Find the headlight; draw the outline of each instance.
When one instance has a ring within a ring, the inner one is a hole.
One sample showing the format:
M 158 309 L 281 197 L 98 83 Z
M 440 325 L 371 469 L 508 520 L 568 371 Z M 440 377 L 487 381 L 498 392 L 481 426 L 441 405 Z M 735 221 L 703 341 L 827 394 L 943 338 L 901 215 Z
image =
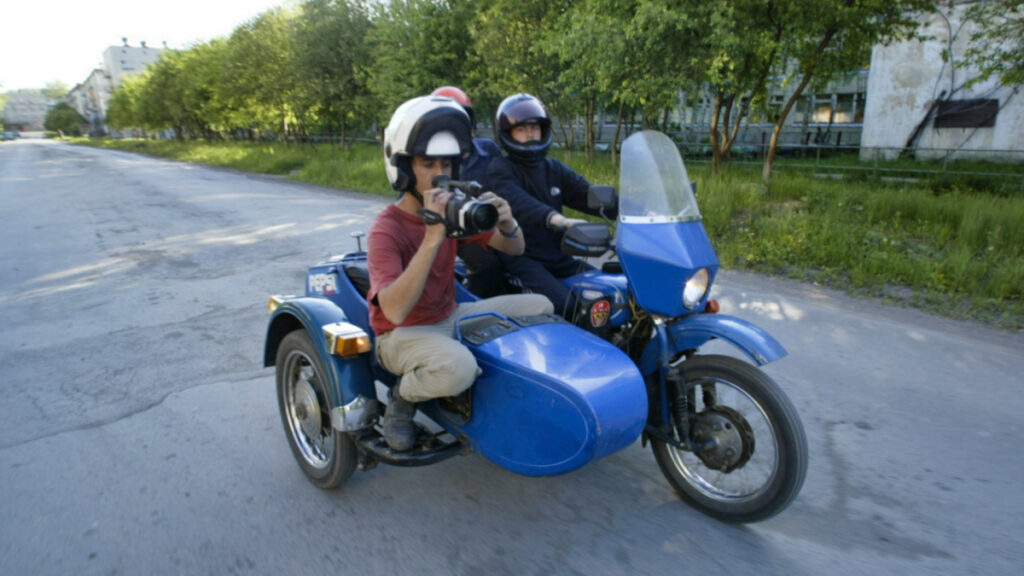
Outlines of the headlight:
M 683 305 L 688 310 L 693 309 L 703 298 L 708 288 L 709 282 L 709 274 L 707 268 L 700 268 L 686 283 L 683 293 Z

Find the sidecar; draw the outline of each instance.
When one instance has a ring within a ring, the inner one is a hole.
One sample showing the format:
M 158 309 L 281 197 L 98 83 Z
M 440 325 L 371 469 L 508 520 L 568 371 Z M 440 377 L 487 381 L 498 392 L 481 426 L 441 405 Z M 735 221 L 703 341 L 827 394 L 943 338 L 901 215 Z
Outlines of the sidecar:
M 365 470 L 379 463 L 404 466 L 428 465 L 458 454 L 477 452 L 505 469 L 531 477 L 566 473 L 632 444 L 645 428 L 648 406 L 645 382 L 631 359 L 610 343 L 555 316 L 514 317 L 486 314 L 463 319 L 456 327 L 456 336 L 473 352 L 483 373 L 472 387 L 460 397 L 434 400 L 417 405 L 425 417 L 415 449 L 400 454 L 389 449 L 377 425 L 383 412 L 378 397 L 397 380 L 376 362 L 365 294 L 369 287 L 366 253 L 360 250 L 317 264 L 309 270 L 304 296 L 272 296 L 264 359 L 265 366 L 276 365 L 278 397 L 283 425 L 299 464 L 314 483 L 327 488 L 339 486 L 357 466 Z M 457 284 L 458 300 L 476 299 Z

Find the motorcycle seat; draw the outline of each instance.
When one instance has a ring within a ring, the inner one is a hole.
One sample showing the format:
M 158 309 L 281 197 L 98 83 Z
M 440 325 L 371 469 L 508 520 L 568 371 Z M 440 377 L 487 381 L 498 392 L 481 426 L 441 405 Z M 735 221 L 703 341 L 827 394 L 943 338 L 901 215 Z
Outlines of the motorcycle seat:
M 366 298 L 370 288 L 370 282 L 368 266 L 364 260 L 357 262 L 348 262 L 343 264 L 343 269 L 346 275 L 351 281 L 353 285 L 362 297 Z

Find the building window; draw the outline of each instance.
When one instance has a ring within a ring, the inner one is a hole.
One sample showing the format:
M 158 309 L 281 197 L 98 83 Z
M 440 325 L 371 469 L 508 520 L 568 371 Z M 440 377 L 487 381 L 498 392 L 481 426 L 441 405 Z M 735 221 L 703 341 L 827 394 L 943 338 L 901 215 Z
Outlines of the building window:
M 934 128 L 961 128 L 994 127 L 999 108 L 998 99 L 967 99 L 965 100 L 949 100 L 939 102 L 934 124 Z
M 812 122 L 819 123 L 834 123 L 834 111 L 832 99 L 832 95 L 826 94 L 818 94 L 813 96 L 813 105 Z
M 834 120 L 835 123 L 863 123 L 864 93 L 851 92 L 853 93 L 840 93 L 836 95 L 836 106 Z

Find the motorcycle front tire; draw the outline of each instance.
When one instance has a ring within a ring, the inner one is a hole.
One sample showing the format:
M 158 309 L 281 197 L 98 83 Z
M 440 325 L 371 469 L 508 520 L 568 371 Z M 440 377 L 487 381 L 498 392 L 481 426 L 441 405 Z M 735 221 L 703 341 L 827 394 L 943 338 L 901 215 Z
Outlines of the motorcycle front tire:
M 729 428 L 734 420 L 741 424 L 738 428 L 749 431 L 734 436 L 750 438 L 739 442 L 747 453 L 736 469 L 726 472 L 710 467 L 692 452 L 681 450 L 662 439 L 651 436 L 653 454 L 665 477 L 683 499 L 706 514 L 726 522 L 739 523 L 757 522 L 772 517 L 787 507 L 798 494 L 805 478 L 808 464 L 808 453 L 805 432 L 796 410 L 779 386 L 766 374 L 756 367 L 733 357 L 710 355 L 690 357 L 681 367 L 686 389 L 695 391 L 690 396 L 696 400 L 703 398 L 704 387 L 714 389 L 715 405 L 699 407 L 698 411 L 722 407 L 714 416 Z M 734 407 L 719 402 L 734 400 Z

